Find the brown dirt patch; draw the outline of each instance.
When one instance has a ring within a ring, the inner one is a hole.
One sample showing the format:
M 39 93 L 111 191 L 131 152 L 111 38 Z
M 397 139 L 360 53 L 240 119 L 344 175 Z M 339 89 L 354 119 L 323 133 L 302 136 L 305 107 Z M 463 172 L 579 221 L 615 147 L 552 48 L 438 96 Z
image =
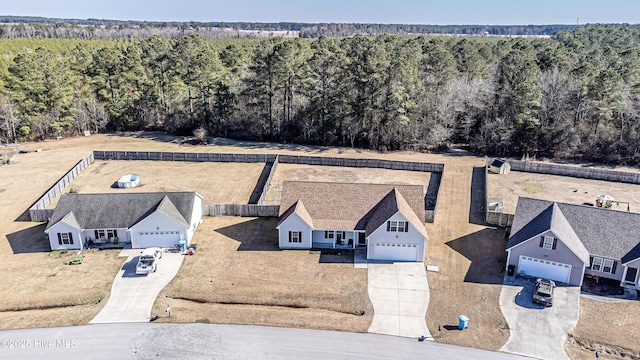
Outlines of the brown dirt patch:
M 640 359 L 640 317 L 632 315 L 640 314 L 640 301 L 603 302 L 581 297 L 580 320 L 571 335 L 574 339 L 568 342 L 565 346 L 573 359 L 589 358 L 582 355 L 590 353 L 592 359 L 596 346 L 603 351 L 603 359 Z
M 630 203 L 630 211 L 640 213 L 640 185 L 584 179 L 560 176 L 512 171 L 508 174 L 500 175 L 489 173 L 488 178 L 488 186 L 489 198 L 505 198 L 505 213 L 514 214 L 519 196 L 575 204 L 589 203 L 594 204 L 597 196 L 603 194 L 612 195 L 616 200 Z M 627 204 L 622 203 L 618 206 L 614 203 L 613 210 L 627 211 Z
M 220 217 L 206 219 L 198 230 L 194 242 L 198 243 L 196 256 L 186 258 L 178 275 L 161 293 L 154 307 L 154 313 L 163 313 L 167 302 L 172 306 L 172 321 L 253 324 L 365 332 L 369 326 L 374 312 L 368 297 L 366 269 L 355 269 L 351 254 L 332 255 L 326 262 L 319 252 L 301 251 L 280 251 L 277 242 L 276 219 L 255 218 Z
M 281 199 L 282 187 L 284 181 L 305 181 L 328 182 L 359 183 L 392 184 L 415 185 L 422 185 L 425 192 L 429 183 L 430 173 L 381 169 L 363 168 L 353 168 L 326 166 L 321 166 L 290 164 L 278 164 L 265 199 L 265 204 L 279 204 Z
M 264 166 L 262 163 L 211 163 L 152 161 L 94 161 L 66 188 L 64 192 L 93 193 L 157 192 L 186 191 L 196 191 L 203 196 L 205 204 L 214 204 L 221 203 L 240 204 L 247 203 Z M 132 173 L 140 176 L 140 185 L 135 188 L 127 189 L 113 188 L 112 185 L 123 175 Z M 49 206 L 54 209 L 56 201 Z

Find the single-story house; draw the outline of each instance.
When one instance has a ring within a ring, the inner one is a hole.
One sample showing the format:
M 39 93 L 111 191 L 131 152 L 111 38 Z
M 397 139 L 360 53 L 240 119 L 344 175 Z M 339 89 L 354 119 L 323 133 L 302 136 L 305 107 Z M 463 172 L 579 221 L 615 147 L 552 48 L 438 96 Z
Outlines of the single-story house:
M 80 249 L 89 243 L 113 243 L 129 245 L 133 248 L 162 247 L 173 247 L 182 240 L 189 244 L 202 217 L 202 196 L 195 192 L 155 192 L 153 193 L 67 194 L 62 195 L 45 230 L 48 235 L 52 250 L 71 249 Z
M 640 249 L 640 214 L 612 210 L 582 205 L 567 204 L 521 197 L 518 201 L 511 232 L 506 248 L 508 255 L 506 265 L 515 267 L 515 272 L 537 277 L 546 278 L 571 285 L 581 286 L 585 274 L 620 281 L 622 287 L 639 289 Z
M 348 249 L 367 248 L 367 259 L 398 261 L 424 261 L 427 236 L 425 227 L 424 196 L 423 186 L 414 185 L 396 185 L 285 181 L 283 185 L 279 220 L 277 227 L 279 234 L 279 246 L 283 249 L 338 248 Z
M 496 158 L 492 160 L 491 159 L 488 170 L 493 173 L 498 174 L 508 174 L 510 171 L 511 167 L 508 160 L 500 158 Z

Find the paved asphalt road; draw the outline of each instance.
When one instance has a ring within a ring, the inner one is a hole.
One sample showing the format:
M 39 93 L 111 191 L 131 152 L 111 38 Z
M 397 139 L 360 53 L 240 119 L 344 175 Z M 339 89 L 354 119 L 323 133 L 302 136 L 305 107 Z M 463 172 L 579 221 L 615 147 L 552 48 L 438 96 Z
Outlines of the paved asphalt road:
M 441 344 L 435 342 L 374 334 L 362 334 L 296 329 L 230 325 L 184 324 L 123 323 L 119 324 L 97 324 L 73 327 L 0 331 L 0 359 L 213 359 L 444 359 L 472 359 L 477 360 L 500 359 L 529 359 L 520 356 Z

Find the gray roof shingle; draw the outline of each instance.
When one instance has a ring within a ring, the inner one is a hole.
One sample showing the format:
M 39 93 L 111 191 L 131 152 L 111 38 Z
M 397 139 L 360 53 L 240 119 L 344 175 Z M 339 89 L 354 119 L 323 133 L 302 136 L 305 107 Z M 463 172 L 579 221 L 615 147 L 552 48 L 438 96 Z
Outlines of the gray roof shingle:
M 70 214 L 74 217 L 80 228 L 85 229 L 128 228 L 132 226 L 156 211 L 161 213 L 182 225 L 189 226 L 191 219 L 195 196 L 200 196 L 193 192 L 170 192 L 166 193 L 146 193 L 74 194 L 70 193 L 62 195 L 54 211 L 47 227 L 49 228 Z
M 586 206 L 561 203 L 554 203 L 550 201 L 519 197 L 512 229 L 512 235 L 507 244 L 508 249 L 540 233 L 553 227 L 558 236 L 563 236 L 563 240 L 568 239 L 568 245 L 575 252 L 577 248 L 572 233 L 576 236 L 591 256 L 599 256 L 614 259 L 620 259 L 624 263 L 640 257 L 640 214 Z M 554 211 L 560 213 L 554 215 Z

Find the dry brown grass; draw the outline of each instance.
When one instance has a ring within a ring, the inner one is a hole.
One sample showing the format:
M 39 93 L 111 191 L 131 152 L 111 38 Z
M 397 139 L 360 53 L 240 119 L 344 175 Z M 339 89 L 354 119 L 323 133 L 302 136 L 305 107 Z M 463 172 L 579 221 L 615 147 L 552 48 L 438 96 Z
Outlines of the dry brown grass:
M 196 256 L 186 258 L 178 275 L 160 294 L 154 308 L 155 313 L 163 313 L 167 302 L 172 306 L 172 321 L 253 324 L 365 332 L 369 328 L 373 313 L 373 309 L 368 297 L 366 269 L 355 269 L 350 254 L 326 256 L 314 251 L 279 251 L 275 219 L 256 218 L 220 217 L 205 219 L 193 241 L 198 243 Z
M 361 183 L 394 184 L 422 185 L 425 192 L 429 183 L 430 173 L 381 169 L 336 167 L 330 166 L 321 166 L 290 164 L 278 164 L 270 185 L 264 204 L 279 204 L 281 199 L 282 187 L 284 181 L 306 181 L 329 182 Z
M 265 164 L 259 163 L 166 162 L 154 161 L 93 161 L 73 182 L 64 192 L 68 192 L 72 190 L 79 193 L 104 193 L 147 192 L 196 191 L 204 197 L 204 203 L 208 204 L 223 203 L 238 204 L 247 203 Z M 128 189 L 112 188 L 112 184 L 122 176 L 131 173 L 139 174 L 141 181 L 139 187 Z M 55 207 L 55 202 L 50 207 Z
M 498 351 L 507 341 L 509 334 L 508 326 L 498 305 L 506 256 L 504 249 L 506 244 L 503 231 L 469 223 L 471 176 L 473 166 L 482 166 L 482 160 L 467 158 L 457 158 L 455 162 L 446 163 L 436 210 L 435 223 L 426 225 L 429 236 L 426 264 L 439 266 L 439 273 L 428 272 L 430 292 L 430 302 L 426 317 L 427 324 L 432 334 L 437 334 L 439 322 L 442 326 L 442 339 L 437 341 L 452 344 Z M 457 318 L 463 314 L 469 317 L 469 328 L 463 331 L 457 330 Z
M 630 211 L 640 213 L 640 186 L 633 184 L 620 183 L 541 174 L 512 171 L 507 175 L 488 174 L 488 187 L 489 197 L 506 199 L 504 213 L 514 214 L 518 197 L 522 196 L 539 199 L 577 204 L 581 204 L 586 202 L 594 204 L 597 196 L 601 194 L 607 194 L 613 196 L 616 200 L 630 202 Z M 613 206 L 617 210 L 627 211 L 626 203 L 619 206 Z
M 583 353 L 594 353 L 584 349 L 594 349 L 598 347 L 603 350 L 606 359 L 640 359 L 640 317 L 636 315 L 640 313 L 640 302 L 625 301 L 621 302 L 603 302 L 581 297 L 580 319 L 572 334 L 576 341 L 569 342 L 566 347 L 574 359 L 580 359 Z
M 102 308 L 112 280 L 123 261 L 111 252 L 89 254 L 83 265 L 73 267 L 40 251 L 49 247 L 42 237 L 42 231 L 31 223 L 12 222 L 43 192 L 79 160 L 93 150 L 120 150 L 243 153 L 272 153 L 371 158 L 446 163 L 446 168 L 436 214 L 436 223 L 427 225 L 430 241 L 427 247 L 427 264 L 439 265 L 440 273 L 428 273 L 431 291 L 430 305 L 426 318 L 430 330 L 435 334 L 438 322 L 444 325 L 456 324 L 458 314 L 464 314 L 470 317 L 470 328 L 463 332 L 443 329 L 443 342 L 496 350 L 506 342 L 509 332 L 498 306 L 500 285 L 492 284 L 502 277 L 497 266 L 504 261 L 504 240 L 499 240 L 501 232 L 468 223 L 471 166 L 482 166 L 483 158 L 397 152 L 387 154 L 353 149 L 272 144 L 216 139 L 208 146 L 181 146 L 178 138 L 163 134 L 136 133 L 116 135 L 97 135 L 23 145 L 32 149 L 43 148 L 42 153 L 18 154 L 14 165 L 0 167 L 0 235 L 9 236 L 9 241 L 0 242 L 0 270 L 9 281 L 0 282 L 0 303 L 7 309 L 21 305 L 86 304 L 45 310 L 8 311 L 0 312 L 1 328 L 74 325 L 86 323 Z M 207 218 L 194 240 L 200 243 L 197 255 L 187 258 L 177 278 L 159 297 L 153 312 L 164 316 L 168 291 L 215 301 L 229 299 L 240 302 L 253 296 L 263 302 L 289 304 L 291 299 L 307 303 L 309 308 L 296 309 L 280 306 L 224 305 L 171 299 L 172 320 L 307 327 L 355 331 L 366 331 L 370 321 L 371 311 L 365 292 L 366 272 L 354 270 L 352 264 L 320 264 L 318 254 L 298 251 L 267 251 L 263 249 L 242 249 L 244 241 L 232 240 L 242 233 L 252 234 L 253 239 L 265 238 L 260 228 L 241 224 L 257 220 L 234 218 Z M 605 192 L 624 200 L 627 195 L 638 198 L 633 188 L 617 196 L 616 188 L 627 184 L 601 183 L 604 189 L 585 189 L 581 179 L 567 178 L 567 183 L 557 188 L 574 195 L 588 190 L 586 201 L 583 197 L 563 201 L 578 202 L 589 201 L 600 192 Z M 617 318 L 599 306 L 592 308 L 583 300 L 583 313 L 576 332 L 601 326 L 603 319 Z M 513 183 L 527 181 L 540 184 L 543 188 L 536 195 L 548 194 L 550 184 L 558 177 L 539 174 L 540 178 L 515 179 Z M 526 174 L 513 172 L 505 177 L 490 174 L 489 189 L 493 196 L 494 189 L 508 189 L 508 185 L 496 182 Z M 619 319 L 638 319 L 638 308 L 617 309 Z M 595 342 L 606 338 L 607 327 L 603 327 L 591 337 Z M 365 308 L 365 316 L 350 315 L 349 310 Z M 533 196 L 518 189 L 513 191 L 513 208 L 517 195 Z M 114 181 L 126 171 L 116 171 L 107 181 Z M 367 175 L 371 182 L 381 182 L 377 176 Z M 408 173 L 419 177 L 427 174 Z M 197 265 L 201 271 L 192 271 Z M 621 332 L 629 328 L 620 326 Z

